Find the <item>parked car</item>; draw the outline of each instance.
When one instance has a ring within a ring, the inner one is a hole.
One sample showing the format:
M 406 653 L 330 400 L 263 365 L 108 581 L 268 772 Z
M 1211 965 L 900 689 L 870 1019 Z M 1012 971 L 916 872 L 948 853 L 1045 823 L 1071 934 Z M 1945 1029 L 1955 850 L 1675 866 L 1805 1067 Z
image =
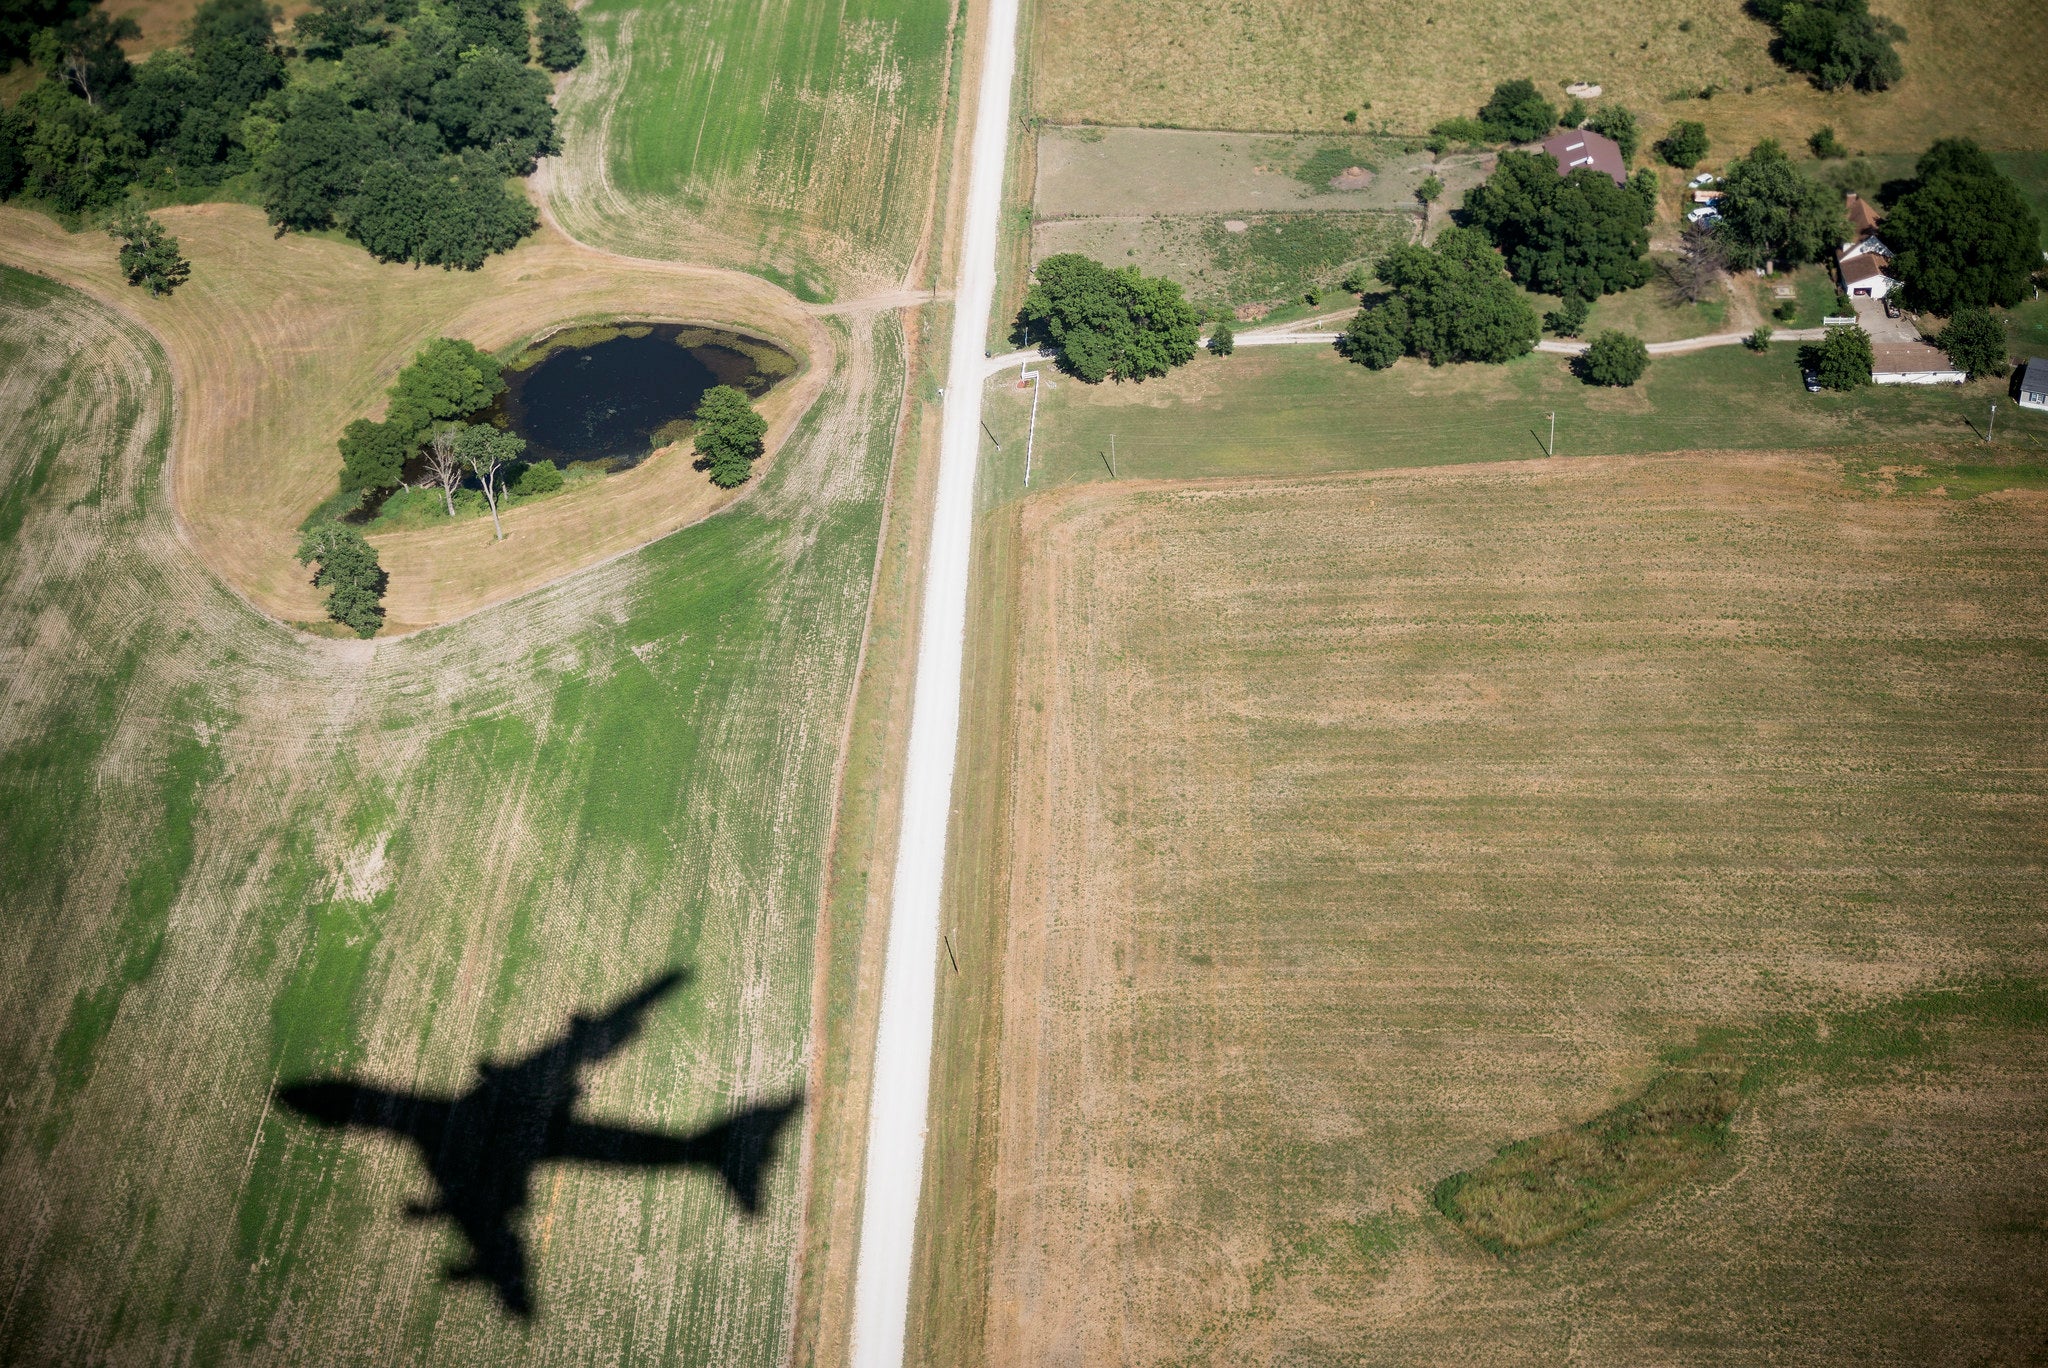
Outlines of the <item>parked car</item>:
M 1803 379 L 1806 390 L 1810 393 L 1820 393 L 1822 388 L 1817 372 L 1808 369 L 1803 371 Z

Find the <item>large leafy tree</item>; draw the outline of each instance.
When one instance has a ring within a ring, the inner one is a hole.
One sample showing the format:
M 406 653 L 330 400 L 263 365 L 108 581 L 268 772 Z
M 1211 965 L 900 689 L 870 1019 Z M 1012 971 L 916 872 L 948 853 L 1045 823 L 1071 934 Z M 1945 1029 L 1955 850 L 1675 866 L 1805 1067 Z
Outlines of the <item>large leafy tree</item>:
M 383 594 L 388 580 L 375 551 L 357 530 L 329 521 L 316 526 L 304 535 L 297 556 L 302 565 L 318 564 L 312 583 L 327 590 L 327 608 L 330 618 L 354 630 L 362 639 L 374 636 L 384 621 Z
M 1081 254 L 1059 254 L 1040 263 L 1017 320 L 1027 335 L 1053 346 L 1063 369 L 1092 384 L 1110 378 L 1139 380 L 1162 375 L 1194 358 L 1199 336 L 1199 319 L 1176 282 L 1143 276 L 1134 266 L 1113 270 Z
M 2029 292 L 2031 272 L 2041 264 L 2041 225 L 2033 210 L 1975 142 L 1960 139 L 1938 141 L 1916 164 L 1916 183 L 1894 206 L 1884 222 L 1882 236 L 1895 253 L 1894 265 L 1914 305 L 1945 315 L 1970 306 L 2014 306 Z
M 1487 103 L 1479 110 L 1479 119 L 1491 136 L 1502 141 L 1530 141 L 1545 137 L 1557 124 L 1558 112 L 1537 90 L 1533 82 L 1526 78 L 1497 84 Z
M 505 388 L 500 363 L 465 340 L 441 337 L 428 342 L 399 374 L 389 391 L 386 422 L 403 433 L 409 453 L 438 423 L 466 418 L 490 405 Z
M 1793 263 L 1828 259 L 1850 233 L 1840 194 L 1800 174 L 1776 140 L 1764 140 L 1730 165 L 1723 179 L 1719 234 L 1731 265 L 1744 269 L 1777 261 Z
M 383 23 L 386 7 L 382 0 L 318 0 L 316 7 L 295 20 L 294 30 L 302 51 L 311 58 L 340 58 L 351 48 L 381 42 L 386 32 Z
M 102 9 L 96 8 L 38 33 L 31 44 L 36 63 L 52 79 L 63 82 L 94 107 L 118 108 L 132 71 L 120 44 L 140 37 L 141 31 L 133 17 L 110 18 Z
M 1799 357 L 1802 366 L 1813 373 L 1823 387 L 1836 390 L 1850 390 L 1872 383 L 1874 354 L 1870 338 L 1859 326 L 1838 326 L 1827 329 L 1821 341 L 1801 346 Z
M 1562 178 L 1553 156 L 1510 151 L 1502 153 L 1492 177 L 1469 193 L 1464 205 L 1473 225 L 1488 233 L 1504 253 L 1511 276 L 1525 287 L 1547 293 L 1587 298 L 1639 287 L 1651 278 L 1647 256 L 1651 211 L 1640 195 L 1601 172 L 1583 167 Z
M 462 54 L 454 74 L 434 87 L 431 97 L 432 117 L 452 150 L 473 147 L 491 151 L 508 174 L 524 175 L 533 171 L 537 158 L 560 151 L 547 74 L 497 48 L 474 48 Z
M 107 225 L 107 233 L 121 242 L 118 259 L 124 275 L 131 285 L 144 288 L 152 296 L 167 295 L 190 276 L 190 264 L 180 255 L 180 245 L 153 216 L 132 208 L 115 215 Z
M 1751 0 L 1751 9 L 1778 29 L 1779 35 L 1773 46 L 1773 55 L 1790 68 L 1811 75 L 1820 89 L 1831 90 L 1848 87 L 1869 91 L 1883 91 L 1899 80 L 1904 70 L 1893 44 L 1906 35 L 1900 26 L 1870 14 L 1867 0 Z
M 2006 328 L 1988 309 L 1973 306 L 1958 310 L 1936 340 L 1954 365 L 1972 379 L 1988 376 L 2001 377 L 2009 373 Z
M 337 444 L 343 460 L 342 485 L 344 489 L 363 490 L 389 489 L 399 483 L 405 462 L 411 454 L 413 444 L 404 430 L 393 423 L 359 419 L 349 424 Z
M 523 0 L 450 0 L 446 7 L 452 15 L 465 47 L 496 47 L 524 61 L 529 53 L 529 32 Z
M 1338 346 L 1350 358 L 1381 369 L 1403 353 L 1425 357 L 1433 364 L 1457 361 L 1503 362 L 1531 351 L 1541 334 L 1537 315 L 1507 275 L 1501 259 L 1478 230 L 1456 227 L 1445 230 L 1431 247 L 1411 244 L 1396 248 L 1379 264 L 1378 275 L 1392 289 L 1391 297 L 1362 306 Z
M 745 393 L 730 385 L 717 385 L 705 393 L 696 412 L 696 428 L 693 438 L 700 468 L 708 469 L 712 481 L 722 488 L 732 488 L 748 480 L 753 461 L 762 454 L 767 423 L 754 409 Z
M 536 28 L 540 63 L 548 69 L 557 72 L 569 70 L 579 64 L 587 54 L 581 18 L 561 0 L 541 0 L 536 9 Z
M 16 108 L 27 128 L 20 145 L 22 189 L 29 194 L 46 199 L 64 212 L 76 212 L 108 206 L 123 198 L 141 148 L 123 124 L 55 81 L 40 81 L 23 96 Z
M 1596 335 L 1579 361 L 1578 371 L 1586 383 L 1617 387 L 1632 386 L 1646 371 L 1650 359 L 1646 346 L 1638 336 L 1612 328 Z
M 34 42 L 39 34 L 83 18 L 91 11 L 94 0 L 7 0 L 0 8 L 0 73 L 10 70 L 16 62 L 31 59 Z

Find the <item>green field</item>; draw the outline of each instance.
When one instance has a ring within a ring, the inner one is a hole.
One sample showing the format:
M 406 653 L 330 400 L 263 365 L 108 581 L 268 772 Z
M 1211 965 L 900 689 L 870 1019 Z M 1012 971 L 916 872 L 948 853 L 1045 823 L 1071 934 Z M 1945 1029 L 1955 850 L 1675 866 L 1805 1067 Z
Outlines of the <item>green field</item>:
M 1799 382 L 1795 345 L 1780 343 L 1761 356 L 1733 346 L 1654 360 L 1643 382 L 1623 391 L 1587 386 L 1572 376 L 1563 357 L 1536 353 L 1504 366 L 1430 366 L 1410 360 L 1376 374 L 1311 345 L 1244 349 L 1225 359 L 1204 355 L 1163 381 L 1090 387 L 1044 368 L 1053 385 L 1040 399 L 1032 488 L 1106 478 L 1112 436 L 1123 478 L 1177 478 L 1329 472 L 1543 457 L 1553 410 L 1558 457 L 1697 450 L 1841 447 L 1968 441 L 1982 433 L 1992 400 L 2000 404 L 1993 454 L 2039 462 L 2048 451 L 2048 415 L 2022 411 L 2005 398 L 2005 382 L 1986 381 L 1967 387 L 1873 387 L 1846 394 L 1807 394 Z M 1021 492 L 1030 392 L 1005 379 L 992 390 L 987 418 L 1003 449 L 990 455 L 988 491 L 1002 498 Z
M 592 1074 L 584 1111 L 596 1118 L 682 1134 L 805 1089 L 810 1059 L 814 932 L 840 738 L 859 645 L 903 372 L 901 333 L 889 320 L 841 334 L 842 371 L 751 498 L 649 548 L 448 627 L 374 645 L 301 637 L 252 613 L 197 564 L 174 530 L 162 476 L 171 418 L 170 367 L 148 334 L 80 295 L 12 270 L 0 280 L 0 642 L 10 666 L 0 739 L 0 886 L 10 931 L 1 950 L 0 1361 L 780 1363 L 791 1332 L 802 1114 L 783 1133 L 758 1218 L 746 1218 L 710 1170 L 541 1166 L 522 1219 L 538 1312 L 525 1324 L 500 1309 L 484 1284 L 444 1278 L 467 1254 L 447 1221 L 407 1216 L 435 1192 L 411 1150 L 377 1134 L 324 1132 L 270 1102 L 274 1086 L 342 1071 L 394 1089 L 459 1092 L 480 1060 L 513 1058 L 676 965 L 693 980 L 654 1009 L 639 1040 Z
M 565 84 L 559 101 L 567 153 L 551 185 L 551 204 L 566 228 L 587 242 L 636 255 L 724 260 L 779 280 L 809 299 L 829 297 L 854 287 L 896 283 L 909 270 L 920 241 L 935 165 L 954 26 L 950 0 L 792 0 L 767 6 L 751 0 L 674 4 L 651 0 L 595 0 L 581 10 L 592 44 L 589 65 Z

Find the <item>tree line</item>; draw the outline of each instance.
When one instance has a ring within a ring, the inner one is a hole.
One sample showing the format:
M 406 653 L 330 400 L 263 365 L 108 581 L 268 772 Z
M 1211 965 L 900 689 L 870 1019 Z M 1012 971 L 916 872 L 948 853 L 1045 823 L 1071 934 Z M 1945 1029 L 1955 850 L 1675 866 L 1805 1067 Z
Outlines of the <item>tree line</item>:
M 121 46 L 140 34 L 131 19 L 110 19 L 94 0 L 31 0 L 37 25 L 0 27 L 0 56 L 30 58 L 44 76 L 0 120 L 0 197 L 25 194 L 69 215 L 106 209 L 124 200 L 131 186 L 182 195 L 203 194 L 235 177 L 249 176 L 271 221 L 284 231 L 340 228 L 380 259 L 475 269 L 492 253 L 509 249 L 538 226 L 531 205 L 505 183 L 559 148 L 548 71 L 566 70 L 585 55 L 580 22 L 561 0 L 543 0 L 531 25 L 522 0 L 323 0 L 297 20 L 286 43 L 265 0 L 205 0 L 194 14 L 184 41 L 131 64 Z

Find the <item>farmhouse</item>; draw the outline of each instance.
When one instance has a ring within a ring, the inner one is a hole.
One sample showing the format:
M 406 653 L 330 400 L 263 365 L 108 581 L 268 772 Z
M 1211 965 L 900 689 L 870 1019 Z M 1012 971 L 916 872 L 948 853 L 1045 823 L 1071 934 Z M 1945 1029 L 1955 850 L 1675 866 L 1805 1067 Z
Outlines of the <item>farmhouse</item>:
M 2021 406 L 2048 411 L 2048 359 L 2035 357 L 2030 359 L 2020 372 L 2018 400 Z
M 1873 382 L 1879 384 L 1963 384 L 1967 377 L 1964 372 L 1954 366 L 1941 350 L 1922 342 L 1898 342 L 1876 341 L 1873 345 Z
M 1541 144 L 1541 149 L 1556 160 L 1560 175 L 1567 176 L 1578 169 L 1593 169 L 1608 175 L 1619 185 L 1627 182 L 1626 166 L 1618 145 L 1611 139 L 1586 129 L 1566 129 L 1558 132 Z
M 1850 191 L 1845 197 L 1845 210 L 1854 236 L 1838 250 L 1837 265 L 1843 291 L 1851 296 L 1878 299 L 1885 298 L 1898 282 L 1884 271 L 1892 256 L 1891 250 L 1877 234 L 1876 229 L 1883 216 L 1882 211 Z
M 1875 252 L 1852 256 L 1845 256 L 1837 261 L 1843 290 L 1853 297 L 1885 298 L 1898 282 L 1884 272 L 1885 259 Z

